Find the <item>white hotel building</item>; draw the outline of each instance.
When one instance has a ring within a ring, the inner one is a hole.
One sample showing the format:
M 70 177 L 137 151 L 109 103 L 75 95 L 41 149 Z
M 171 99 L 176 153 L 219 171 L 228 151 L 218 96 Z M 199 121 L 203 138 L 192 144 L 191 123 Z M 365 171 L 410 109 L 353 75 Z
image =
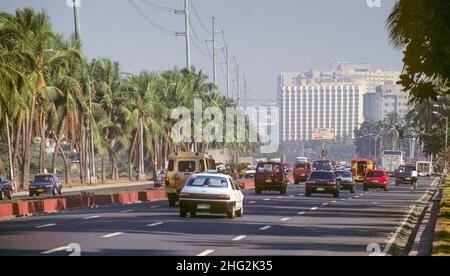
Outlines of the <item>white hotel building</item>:
M 280 128 L 281 142 L 292 141 L 307 141 L 311 140 L 312 134 L 312 130 L 318 128 L 330 128 L 335 129 L 337 138 L 342 137 L 354 138 L 354 129 L 364 122 L 363 109 L 363 96 L 367 90 L 365 84 L 358 84 L 349 82 L 331 83 L 327 83 L 293 86 L 283 86 L 279 87 L 278 96 L 278 102 L 280 109 Z

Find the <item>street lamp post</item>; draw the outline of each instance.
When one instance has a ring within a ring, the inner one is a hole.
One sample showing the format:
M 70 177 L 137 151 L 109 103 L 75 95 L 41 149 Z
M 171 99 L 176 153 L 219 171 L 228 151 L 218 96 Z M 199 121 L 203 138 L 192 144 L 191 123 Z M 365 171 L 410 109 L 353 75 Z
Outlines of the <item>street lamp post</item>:
M 449 134 L 448 130 L 449 126 L 449 117 L 447 116 L 445 116 L 440 113 L 436 111 L 434 111 L 433 114 L 437 115 L 444 119 L 446 122 L 446 128 L 445 145 L 445 157 L 444 155 L 445 163 L 445 173 L 449 172 L 448 171 L 447 153 L 448 147 Z

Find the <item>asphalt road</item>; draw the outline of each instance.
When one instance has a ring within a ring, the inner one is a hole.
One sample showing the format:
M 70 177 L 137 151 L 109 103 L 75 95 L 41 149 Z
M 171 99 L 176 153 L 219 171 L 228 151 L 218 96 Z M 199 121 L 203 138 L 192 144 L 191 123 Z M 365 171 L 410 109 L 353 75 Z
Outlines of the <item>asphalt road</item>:
M 379 244 L 382 251 L 410 208 L 430 187 L 433 179 L 421 179 L 416 193 L 411 193 L 408 186 L 396 187 L 392 186 L 390 192 L 372 190 L 364 193 L 360 184 L 357 193 L 353 195 L 344 191 L 338 200 L 328 195 L 315 195 L 309 199 L 304 196 L 304 186 L 290 186 L 287 195 L 281 196 L 276 193 L 267 193 L 260 196 L 254 195 L 254 191 L 246 191 L 245 210 L 244 217 L 230 220 L 223 216 L 203 216 L 181 219 L 177 208 L 169 208 L 167 202 L 157 202 L 97 209 L 73 211 L 51 215 L 0 222 L 0 255 L 70 255 L 66 248 L 71 244 L 75 244 L 74 248 L 80 247 L 82 255 L 97 255 L 194 256 L 198 255 L 241 256 L 310 255 L 355 255 L 368 256 L 367 246 L 371 243 Z

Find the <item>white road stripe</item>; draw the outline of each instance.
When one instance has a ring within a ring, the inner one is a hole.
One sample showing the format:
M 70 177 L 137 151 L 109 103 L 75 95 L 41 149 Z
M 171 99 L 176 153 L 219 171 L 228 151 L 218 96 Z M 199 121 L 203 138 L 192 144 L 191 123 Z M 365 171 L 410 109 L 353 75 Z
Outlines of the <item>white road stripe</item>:
M 152 206 L 151 209 L 155 209 L 160 207 L 162 206 L 157 205 L 156 206 Z
M 360 194 L 360 196 L 365 196 L 365 194 Z
M 279 196 L 281 197 L 277 197 L 277 199 L 283 199 L 283 197 Z
M 292 218 L 283 218 L 279 220 L 284 222 L 287 221 L 288 221 Z
M 318 210 L 318 207 L 314 207 L 309 210 L 314 211 Z
M 326 203 L 322 204 L 322 206 L 328 206 L 329 204 L 330 203 Z
M 125 234 L 122 232 L 117 232 L 115 233 L 114 233 L 102 236 L 102 238 L 111 238 Z
M 303 215 L 307 213 L 304 212 L 299 212 L 298 215 Z
M 99 218 L 101 217 L 97 215 L 94 216 L 92 216 L 83 218 L 83 220 L 89 220 Z
M 248 237 L 245 235 L 240 235 L 242 236 L 238 236 L 232 239 L 232 241 L 240 241 Z
M 129 213 L 134 211 L 134 209 L 129 209 L 131 210 L 126 210 L 119 212 L 122 213 Z
M 253 201 L 249 202 L 249 204 L 255 204 L 256 202 L 257 201 Z
M 52 223 L 54 224 L 48 224 L 34 227 L 36 228 L 34 229 L 39 229 L 51 227 L 56 226 L 56 224 Z
M 206 250 L 202 252 L 199 254 L 195 256 L 199 257 L 204 257 L 209 255 L 215 252 L 215 250 Z
M 271 199 L 270 198 L 266 198 L 266 199 L 263 200 L 265 201 L 270 201 Z
M 147 227 L 153 227 L 158 226 L 164 224 L 163 222 L 159 222 L 155 223 L 147 225 Z
M 68 248 L 66 247 L 59 247 L 57 248 L 40 253 L 43 255 L 47 255 L 58 252 L 64 251 Z
M 330 203 L 337 203 L 337 201 L 333 201 Z
M 265 226 L 259 229 L 261 231 L 265 231 L 271 228 L 273 226 Z
M 294 195 L 290 195 L 289 198 L 294 198 Z

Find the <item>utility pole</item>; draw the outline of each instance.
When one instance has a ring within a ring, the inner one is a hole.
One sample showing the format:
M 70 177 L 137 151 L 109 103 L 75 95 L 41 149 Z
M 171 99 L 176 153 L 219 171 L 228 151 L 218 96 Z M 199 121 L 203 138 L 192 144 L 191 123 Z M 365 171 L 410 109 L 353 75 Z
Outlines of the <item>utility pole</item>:
M 212 17 L 212 30 L 213 38 L 212 36 L 213 50 L 213 81 L 214 85 L 217 85 L 217 76 L 216 59 L 216 30 L 215 21 L 215 17 Z
M 229 50 L 228 45 L 226 45 L 225 48 L 226 59 L 227 75 L 227 86 L 226 84 L 227 90 L 227 97 L 231 96 L 230 95 L 230 67 Z
M 237 99 L 238 105 L 240 108 L 241 104 L 241 97 L 240 80 L 240 75 L 239 68 L 240 70 L 238 63 L 236 66 L 236 70 L 237 86 Z
M 81 0 L 73 0 L 74 15 L 75 31 L 75 40 L 81 39 L 80 38 L 80 21 L 79 12 L 80 4 Z
M 185 28 L 186 48 L 186 65 L 188 71 L 189 69 L 189 72 L 191 68 L 190 49 L 190 28 L 189 13 L 189 9 L 188 0 L 184 0 L 185 7 L 184 11 L 185 19 Z
M 141 144 L 140 142 L 139 161 L 139 174 L 138 179 L 141 180 L 142 180 L 142 176 L 143 176 L 145 171 L 144 158 L 144 124 L 143 117 L 141 117 L 140 120 L 140 136 Z
M 247 99 L 248 101 L 247 88 L 248 88 L 247 85 L 247 77 L 244 73 L 243 77 L 244 79 L 244 108 L 247 108 Z

